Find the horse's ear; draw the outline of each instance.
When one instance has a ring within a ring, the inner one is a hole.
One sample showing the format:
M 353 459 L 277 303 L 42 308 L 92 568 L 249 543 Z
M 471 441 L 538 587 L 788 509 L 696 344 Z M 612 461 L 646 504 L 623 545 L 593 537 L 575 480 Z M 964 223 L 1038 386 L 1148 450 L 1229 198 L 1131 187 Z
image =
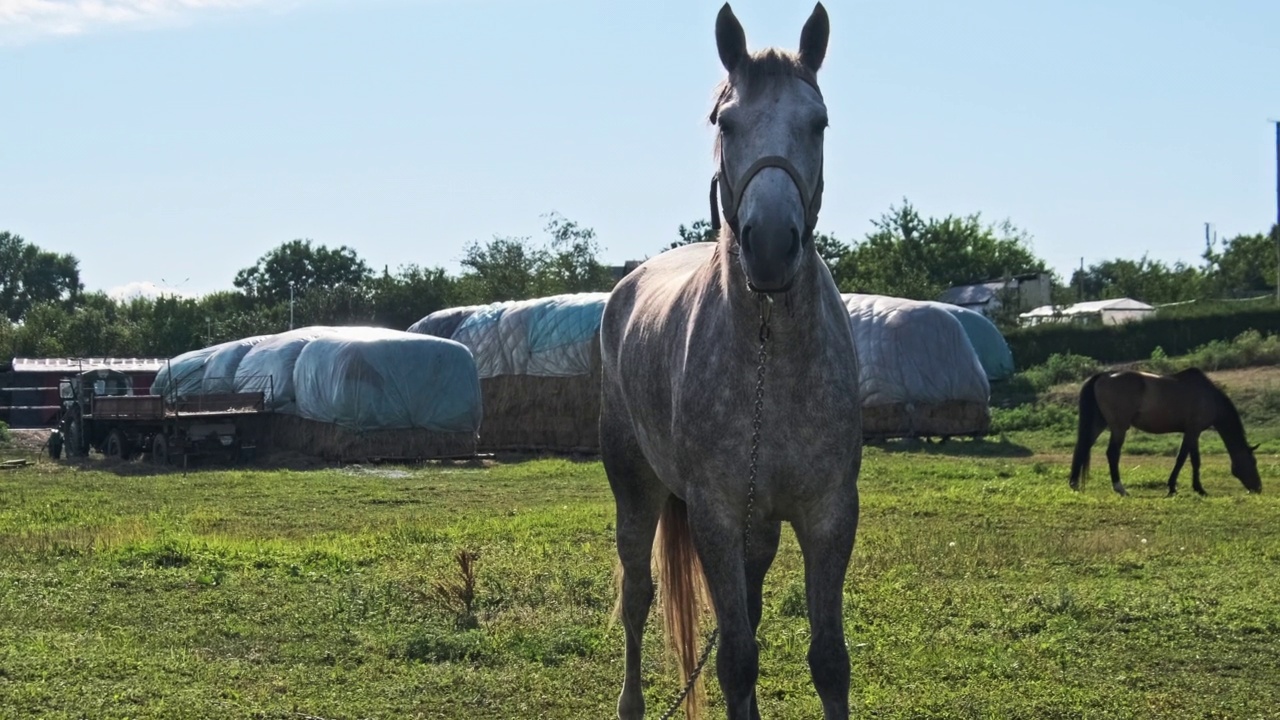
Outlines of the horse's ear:
M 719 12 L 716 23 L 716 39 L 719 56 L 726 71 L 732 73 L 748 56 L 745 31 L 726 1 Z
M 1260 446 L 1260 442 L 1259 444 L 1255 444 L 1249 447 L 1250 451 L 1251 452 L 1256 452 L 1256 451 Z
M 830 28 L 828 15 L 823 5 L 819 2 L 815 6 L 814 10 L 802 29 L 800 41 L 799 54 L 801 61 L 807 68 L 815 73 L 819 70 L 824 60 L 828 44 Z

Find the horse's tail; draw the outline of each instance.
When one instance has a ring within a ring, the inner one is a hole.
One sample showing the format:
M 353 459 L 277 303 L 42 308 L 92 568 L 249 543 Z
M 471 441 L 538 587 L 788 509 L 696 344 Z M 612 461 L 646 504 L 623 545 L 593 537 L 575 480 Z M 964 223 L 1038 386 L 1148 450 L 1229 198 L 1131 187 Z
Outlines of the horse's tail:
M 1081 388 L 1079 399 L 1079 412 L 1076 444 L 1073 453 L 1070 478 L 1070 484 L 1073 489 L 1079 489 L 1087 480 L 1089 472 L 1090 454 L 1093 442 L 1096 438 L 1095 431 L 1097 424 L 1102 418 L 1095 392 L 1095 384 L 1101 372 L 1090 377 Z
M 654 561 L 658 574 L 665 634 L 667 646 L 678 662 L 682 687 L 687 684 L 698 660 L 699 616 L 703 608 L 711 608 L 704 573 L 692 539 L 685 502 L 671 495 L 661 514 L 655 541 Z M 686 696 L 686 716 L 691 719 L 699 717 L 703 696 L 702 682 L 700 677 Z

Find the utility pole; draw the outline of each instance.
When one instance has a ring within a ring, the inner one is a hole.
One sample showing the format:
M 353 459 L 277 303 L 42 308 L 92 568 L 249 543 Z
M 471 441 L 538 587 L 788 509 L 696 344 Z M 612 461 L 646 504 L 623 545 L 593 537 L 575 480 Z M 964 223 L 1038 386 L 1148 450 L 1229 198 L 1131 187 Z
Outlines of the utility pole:
M 289 283 L 290 288 L 289 323 L 289 328 L 290 330 L 294 329 L 294 281 Z
M 1275 237 L 1276 246 L 1277 266 L 1276 271 L 1277 275 L 1276 292 L 1277 303 L 1280 304 L 1280 120 L 1273 120 L 1276 127 L 1276 160 L 1277 182 L 1276 186 L 1277 198 L 1277 213 L 1275 230 L 1276 238 Z

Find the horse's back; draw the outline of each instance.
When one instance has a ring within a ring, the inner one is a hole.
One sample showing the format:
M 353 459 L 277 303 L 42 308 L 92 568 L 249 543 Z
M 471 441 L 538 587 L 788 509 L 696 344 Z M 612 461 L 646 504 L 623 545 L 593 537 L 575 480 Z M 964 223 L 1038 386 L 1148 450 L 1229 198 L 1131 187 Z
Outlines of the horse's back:
M 666 251 L 644 262 L 621 280 L 616 286 L 606 304 L 601 328 L 603 357 L 606 363 L 616 358 L 627 326 L 634 322 L 661 324 L 672 319 L 672 312 L 699 269 L 706 267 L 715 249 L 715 243 L 694 243 Z
M 1099 377 L 1095 389 L 1100 408 L 1110 425 L 1131 425 L 1142 431 L 1154 433 L 1188 432 L 1202 430 L 1210 424 L 1214 414 L 1213 385 L 1202 371 L 1193 368 L 1170 375 L 1159 375 L 1147 372 L 1131 371 L 1104 374 Z

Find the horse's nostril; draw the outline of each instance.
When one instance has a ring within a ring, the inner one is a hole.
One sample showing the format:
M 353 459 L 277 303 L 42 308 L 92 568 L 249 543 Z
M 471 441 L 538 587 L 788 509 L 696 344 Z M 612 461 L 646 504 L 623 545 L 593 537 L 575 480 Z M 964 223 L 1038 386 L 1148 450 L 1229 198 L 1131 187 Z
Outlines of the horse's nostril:
M 794 248 L 800 244 L 800 236 L 798 231 L 795 227 L 791 227 L 790 231 L 792 238 L 792 247 Z
M 749 246 L 752 227 L 751 225 L 744 225 L 742 232 L 742 244 L 744 248 Z

